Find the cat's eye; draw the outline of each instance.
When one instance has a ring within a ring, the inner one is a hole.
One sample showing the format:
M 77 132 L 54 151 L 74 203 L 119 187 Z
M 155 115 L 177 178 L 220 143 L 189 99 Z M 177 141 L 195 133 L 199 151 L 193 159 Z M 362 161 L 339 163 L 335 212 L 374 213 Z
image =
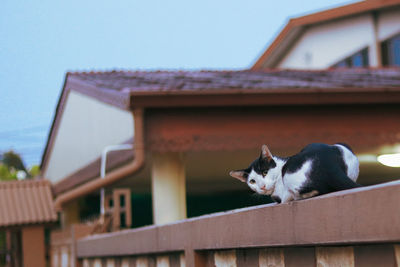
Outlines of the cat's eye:
M 248 182 L 251 184 L 255 184 L 257 182 L 253 179 L 252 179 Z
M 263 178 L 264 177 L 266 176 L 268 172 L 267 171 L 263 171 L 262 174 Z

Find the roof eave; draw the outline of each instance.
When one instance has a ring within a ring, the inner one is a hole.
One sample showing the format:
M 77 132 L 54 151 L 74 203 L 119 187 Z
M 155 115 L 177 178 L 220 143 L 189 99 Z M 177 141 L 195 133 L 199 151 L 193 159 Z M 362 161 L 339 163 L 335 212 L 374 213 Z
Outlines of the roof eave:
M 91 97 L 96 99 L 107 104 L 117 107 L 124 110 L 129 110 L 129 92 L 122 92 L 98 86 L 92 85 L 90 83 L 82 81 L 77 77 L 73 75 L 68 76 L 67 85 L 67 90 L 72 90 Z
M 184 93 L 180 92 L 173 93 L 169 92 L 163 94 L 152 93 L 131 94 L 131 108 L 139 107 L 142 108 L 166 108 L 189 107 L 209 107 L 248 106 L 281 105 L 312 105 L 335 104 L 361 104 L 400 103 L 400 88 L 394 87 L 389 87 L 385 88 L 335 88 L 325 89 L 315 88 L 311 89 L 307 88 L 287 89 L 271 89 L 267 91 L 255 90 L 224 90 L 210 92 L 192 93 L 188 92 Z
M 67 73 L 65 77 L 65 78 L 62 89 L 56 108 L 55 112 L 53 116 L 51 127 L 47 137 L 45 148 L 43 152 L 41 162 L 40 164 L 41 176 L 43 176 L 44 170 L 47 166 L 50 151 L 54 140 L 54 136 L 56 135 L 56 130 L 58 127 L 59 119 L 61 115 L 61 111 L 64 107 L 66 95 L 66 87 L 69 75 L 69 73 Z

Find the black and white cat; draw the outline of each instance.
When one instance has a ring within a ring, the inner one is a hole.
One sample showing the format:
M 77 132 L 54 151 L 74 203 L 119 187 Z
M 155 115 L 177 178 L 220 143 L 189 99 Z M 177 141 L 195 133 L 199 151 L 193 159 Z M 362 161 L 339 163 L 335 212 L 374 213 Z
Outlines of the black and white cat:
M 260 157 L 251 163 L 247 169 L 233 171 L 229 172 L 231 176 L 247 183 L 252 190 L 259 194 L 270 195 L 273 200 L 279 203 L 285 203 L 294 200 L 309 198 L 314 196 L 361 186 L 356 183 L 359 173 L 359 163 L 357 158 L 348 145 L 340 143 L 332 145 L 314 143 L 307 146 L 297 154 L 287 158 L 282 158 L 273 156 L 266 145 L 262 146 Z

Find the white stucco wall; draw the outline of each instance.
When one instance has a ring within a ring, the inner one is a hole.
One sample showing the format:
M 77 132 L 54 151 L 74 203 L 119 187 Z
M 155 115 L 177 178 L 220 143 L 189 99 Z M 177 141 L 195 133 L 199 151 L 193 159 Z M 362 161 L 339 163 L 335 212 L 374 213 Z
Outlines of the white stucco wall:
M 126 141 L 133 136 L 134 130 L 133 118 L 131 113 L 117 108 L 71 90 L 68 95 L 56 137 L 47 165 L 47 169 L 44 170 L 44 177 L 48 179 L 54 183 L 69 175 L 93 161 L 100 155 L 105 146 L 119 144 Z
M 383 41 L 395 35 L 400 33 L 400 8 L 397 8 L 382 12 L 381 12 L 379 16 L 378 23 L 378 37 L 380 41 Z
M 371 15 L 365 15 L 339 20 L 310 27 L 305 32 L 292 47 L 278 65 L 279 68 L 321 69 L 329 67 L 350 55 L 372 44 L 374 41 L 373 20 Z

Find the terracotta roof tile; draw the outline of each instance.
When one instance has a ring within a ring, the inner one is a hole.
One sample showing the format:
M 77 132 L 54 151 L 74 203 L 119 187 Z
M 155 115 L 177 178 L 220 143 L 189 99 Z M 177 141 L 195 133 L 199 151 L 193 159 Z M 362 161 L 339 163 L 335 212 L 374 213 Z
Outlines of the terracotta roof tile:
M 53 201 L 50 184 L 47 180 L 32 180 L 28 181 L 20 181 L 0 182 L 0 227 L 30 224 L 53 222 L 57 220 L 57 215 L 53 207 Z
M 140 72 L 121 71 L 99 72 L 84 72 L 70 73 L 69 76 L 83 83 L 102 89 L 111 89 L 123 93 L 138 94 L 204 93 L 215 93 L 223 91 L 228 92 L 241 91 L 239 92 L 264 91 L 279 89 L 302 89 L 319 90 L 358 88 L 400 88 L 400 68 L 388 68 L 386 69 L 344 69 L 313 71 L 287 70 L 252 71 L 247 70 L 243 71 L 156 71 Z

